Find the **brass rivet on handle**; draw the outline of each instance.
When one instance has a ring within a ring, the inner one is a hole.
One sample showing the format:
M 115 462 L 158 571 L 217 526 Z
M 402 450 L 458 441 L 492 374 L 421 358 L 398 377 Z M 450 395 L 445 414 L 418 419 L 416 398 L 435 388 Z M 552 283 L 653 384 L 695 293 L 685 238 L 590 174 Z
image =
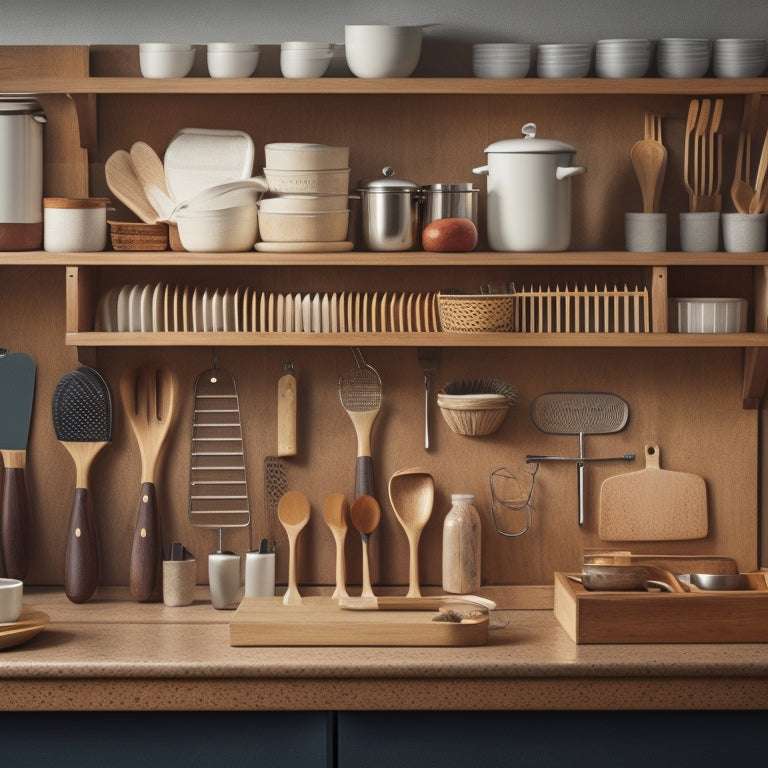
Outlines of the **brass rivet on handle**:
M 147 534 L 147 532 L 146 528 L 142 528 L 140 532 L 140 535 L 142 538 L 146 538 Z

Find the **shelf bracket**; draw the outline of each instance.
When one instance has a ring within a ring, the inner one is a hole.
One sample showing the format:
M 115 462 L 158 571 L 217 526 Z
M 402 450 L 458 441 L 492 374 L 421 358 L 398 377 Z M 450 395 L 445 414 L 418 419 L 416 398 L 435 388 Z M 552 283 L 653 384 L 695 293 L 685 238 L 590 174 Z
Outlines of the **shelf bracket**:
M 743 409 L 758 409 L 768 381 L 768 347 L 750 347 L 745 349 L 744 354 L 743 404 Z
M 80 141 L 80 146 L 88 151 L 89 157 L 97 148 L 98 143 L 97 124 L 97 97 L 95 93 L 74 93 L 66 95 L 73 101 L 77 117 Z

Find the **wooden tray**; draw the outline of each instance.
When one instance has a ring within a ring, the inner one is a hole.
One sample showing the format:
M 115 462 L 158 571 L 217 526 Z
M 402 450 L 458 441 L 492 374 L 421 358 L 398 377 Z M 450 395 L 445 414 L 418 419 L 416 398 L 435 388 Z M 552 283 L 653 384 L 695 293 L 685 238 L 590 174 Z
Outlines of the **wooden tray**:
M 554 587 L 554 611 L 557 619 L 576 644 L 605 643 L 721 643 L 768 642 L 768 588 L 765 572 L 747 574 L 755 589 L 739 591 L 693 591 L 688 593 L 634 592 L 591 592 L 562 573 L 556 572 Z
M 336 602 L 327 597 L 304 597 L 302 606 L 283 606 L 281 597 L 243 598 L 230 623 L 230 646 L 475 646 L 487 643 L 489 620 L 488 614 L 456 622 L 432 621 L 439 611 L 412 610 L 406 611 L 350 610 L 341 609 Z
M 0 649 L 3 649 L 16 646 L 26 642 L 38 634 L 50 620 L 48 615 L 41 611 L 31 609 L 27 608 L 23 608 L 20 616 L 17 622 L 12 623 L 0 624 Z

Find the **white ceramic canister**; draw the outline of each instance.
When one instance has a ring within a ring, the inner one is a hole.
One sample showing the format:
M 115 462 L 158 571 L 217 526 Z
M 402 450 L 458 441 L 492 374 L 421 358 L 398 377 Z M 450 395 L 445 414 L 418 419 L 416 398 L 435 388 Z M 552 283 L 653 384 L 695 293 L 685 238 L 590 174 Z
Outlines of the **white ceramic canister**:
M 44 216 L 44 250 L 54 252 L 96 252 L 104 250 L 107 240 L 107 207 L 111 201 L 105 198 L 45 198 L 43 202 Z
M 522 127 L 523 138 L 499 141 L 487 147 L 488 165 L 473 169 L 474 174 L 487 174 L 487 231 L 490 249 L 497 251 L 561 251 L 569 248 L 571 235 L 571 177 L 585 172 L 586 168 L 572 165 L 575 148 L 560 141 L 536 138 L 536 126 L 531 122 Z
M 451 494 L 452 507 L 445 519 L 443 529 L 442 566 L 442 586 L 445 591 L 456 594 L 468 594 L 480 588 L 481 584 L 481 522 L 474 505 L 474 494 Z
M 0 95 L 0 251 L 39 250 L 43 242 L 43 126 L 46 120 L 42 107 L 34 98 L 23 95 Z

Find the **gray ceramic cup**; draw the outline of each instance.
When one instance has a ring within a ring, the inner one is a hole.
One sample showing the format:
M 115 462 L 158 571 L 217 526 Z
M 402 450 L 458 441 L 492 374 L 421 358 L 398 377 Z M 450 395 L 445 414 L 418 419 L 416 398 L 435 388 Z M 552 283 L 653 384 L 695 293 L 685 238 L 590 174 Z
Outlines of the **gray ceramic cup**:
M 768 214 L 730 213 L 725 213 L 721 215 L 724 249 L 729 252 L 765 252 L 768 230 Z
M 682 212 L 680 216 L 680 232 L 681 250 L 685 252 L 716 252 L 719 247 L 719 232 L 720 212 Z
M 163 601 L 165 605 L 173 607 L 190 605 L 193 601 L 197 566 L 196 560 L 192 559 L 184 560 L 164 560 L 162 565 L 163 583 Z
M 626 250 L 632 252 L 661 252 L 666 251 L 667 232 L 667 213 L 639 213 L 627 212 L 625 216 L 625 240 Z

